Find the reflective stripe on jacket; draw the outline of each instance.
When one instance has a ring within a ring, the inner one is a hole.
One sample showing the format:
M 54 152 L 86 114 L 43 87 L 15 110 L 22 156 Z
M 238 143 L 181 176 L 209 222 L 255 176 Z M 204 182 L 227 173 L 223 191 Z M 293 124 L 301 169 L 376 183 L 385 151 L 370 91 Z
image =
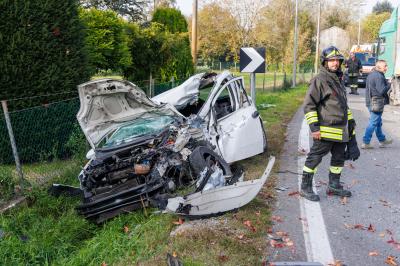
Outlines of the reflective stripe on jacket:
M 320 131 L 322 139 L 337 142 L 348 142 L 349 138 L 348 125 L 348 120 L 353 120 L 353 115 L 348 107 L 347 100 L 346 91 L 339 78 L 337 73 L 329 72 L 326 68 L 322 67 L 319 73 L 315 78 L 311 80 L 309 88 L 304 101 L 304 111 L 306 120 L 309 125 L 312 132 Z

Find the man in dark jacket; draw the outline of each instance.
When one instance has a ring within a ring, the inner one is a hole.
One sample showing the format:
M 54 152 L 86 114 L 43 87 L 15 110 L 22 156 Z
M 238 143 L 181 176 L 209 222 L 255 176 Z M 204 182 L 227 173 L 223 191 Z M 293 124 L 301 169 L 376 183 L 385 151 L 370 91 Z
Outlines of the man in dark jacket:
M 346 67 L 348 70 L 349 82 L 351 91 L 350 94 L 354 94 L 358 95 L 358 77 L 362 68 L 362 65 L 359 59 L 355 56 L 354 52 L 350 52 L 350 57 L 346 62 Z
M 354 129 L 355 123 L 347 103 L 346 91 L 340 80 L 342 75 L 340 67 L 344 60 L 343 56 L 336 47 L 331 46 L 323 50 L 321 57 L 321 62 L 322 66 L 319 73 L 311 82 L 304 103 L 304 111 L 306 119 L 312 133 L 313 140 L 313 144 L 307 157 L 303 170 L 303 174 L 300 195 L 309 200 L 314 201 L 319 201 L 319 196 L 313 192 L 312 185 L 312 181 L 317 167 L 325 155 L 331 152 L 332 156 L 330 165 L 329 182 L 326 193 L 336 195 L 350 197 L 352 192 L 343 189 L 343 187 L 340 183 L 340 177 L 344 165 L 346 144 L 349 140 L 349 132 L 348 125 L 351 120 Z
M 366 82 L 366 106 L 370 112 L 370 116 L 369 123 L 365 131 L 361 148 L 366 149 L 373 148 L 370 143 L 374 130 L 379 142 L 379 147 L 385 147 L 393 142 L 391 140 L 387 139 L 382 130 L 382 122 L 383 104 L 382 107 L 382 112 L 375 112 L 371 111 L 371 103 L 372 97 L 380 97 L 384 98 L 384 105 L 389 103 L 388 93 L 390 86 L 385 78 L 384 74 L 387 70 L 387 64 L 385 60 L 377 60 L 374 71 L 368 75 Z

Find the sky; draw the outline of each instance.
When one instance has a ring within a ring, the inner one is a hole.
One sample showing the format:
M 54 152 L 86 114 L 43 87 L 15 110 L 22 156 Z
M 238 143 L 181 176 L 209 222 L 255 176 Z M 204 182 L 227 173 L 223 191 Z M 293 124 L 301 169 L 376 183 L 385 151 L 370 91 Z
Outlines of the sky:
M 176 0 L 178 7 L 185 16 L 187 16 L 191 15 L 192 11 L 192 0 Z M 372 12 L 372 9 L 374 5 L 379 1 L 377 0 L 364 0 L 362 1 L 366 4 L 363 8 L 363 16 L 368 14 Z M 389 0 L 389 2 L 394 6 L 392 7 L 396 7 L 400 5 L 400 0 Z M 203 1 L 202 0 L 198 0 L 199 4 Z M 242 0 L 245 1 L 252 1 L 250 0 Z

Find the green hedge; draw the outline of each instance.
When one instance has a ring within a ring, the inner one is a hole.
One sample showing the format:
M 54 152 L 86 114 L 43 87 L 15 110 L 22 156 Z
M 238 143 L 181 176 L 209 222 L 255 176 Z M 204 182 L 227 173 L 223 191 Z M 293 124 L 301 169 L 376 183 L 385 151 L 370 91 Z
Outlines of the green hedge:
M 0 99 L 8 99 L 77 90 L 75 86 L 90 79 L 84 46 L 84 36 L 83 27 L 78 15 L 79 0 L 52 1 L 42 0 L 1 0 L 0 5 L 0 81 L 2 87 L 0 91 Z

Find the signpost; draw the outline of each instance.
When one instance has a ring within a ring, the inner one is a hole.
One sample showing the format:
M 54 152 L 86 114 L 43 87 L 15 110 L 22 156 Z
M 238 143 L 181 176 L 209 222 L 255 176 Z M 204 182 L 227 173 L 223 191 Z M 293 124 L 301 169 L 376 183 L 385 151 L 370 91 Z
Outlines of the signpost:
M 240 72 L 245 73 L 250 73 L 250 81 L 251 93 L 251 97 L 254 103 L 256 99 L 256 93 L 255 89 L 256 83 L 256 73 L 265 73 L 265 48 L 259 48 L 245 47 L 240 49 Z

